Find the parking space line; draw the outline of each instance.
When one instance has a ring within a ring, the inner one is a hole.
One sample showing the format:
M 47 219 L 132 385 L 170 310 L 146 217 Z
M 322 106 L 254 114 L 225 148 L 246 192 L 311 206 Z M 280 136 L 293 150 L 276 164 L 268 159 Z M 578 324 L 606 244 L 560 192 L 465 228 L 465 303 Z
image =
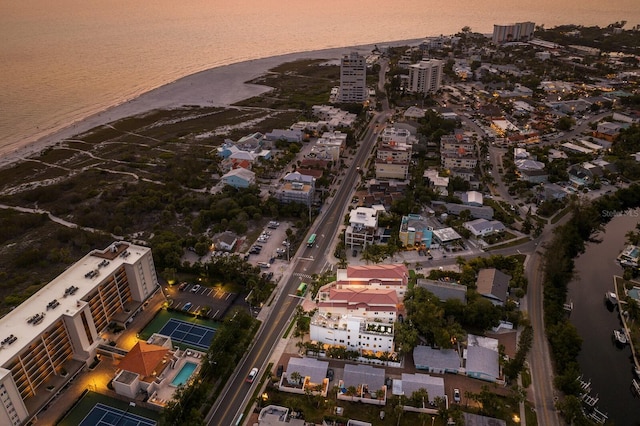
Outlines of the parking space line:
M 213 289 L 209 288 L 206 295 L 208 296 L 212 293 Z
M 220 310 L 218 309 L 214 315 L 213 318 L 216 318 Z
M 225 300 L 227 300 L 231 295 L 231 293 L 227 293 L 227 297 L 226 295 Z

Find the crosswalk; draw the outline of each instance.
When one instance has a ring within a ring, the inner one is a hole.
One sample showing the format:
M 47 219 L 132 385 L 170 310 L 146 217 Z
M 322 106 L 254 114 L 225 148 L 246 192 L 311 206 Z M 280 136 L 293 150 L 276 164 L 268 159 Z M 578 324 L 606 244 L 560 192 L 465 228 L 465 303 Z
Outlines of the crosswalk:
M 312 276 L 308 274 L 298 273 L 294 273 L 293 275 L 299 278 L 304 280 L 305 279 L 310 281 L 311 279 L 312 281 Z

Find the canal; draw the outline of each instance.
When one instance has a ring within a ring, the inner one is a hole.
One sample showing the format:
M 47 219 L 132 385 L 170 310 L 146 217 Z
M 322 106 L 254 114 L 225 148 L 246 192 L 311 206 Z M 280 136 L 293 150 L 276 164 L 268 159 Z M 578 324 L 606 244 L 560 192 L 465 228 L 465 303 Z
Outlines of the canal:
M 588 243 L 584 254 L 575 259 L 576 276 L 569 286 L 568 297 L 573 304 L 573 310 L 570 318 L 583 340 L 582 349 L 578 359 L 584 380 L 592 382 L 591 396 L 599 398 L 596 407 L 607 415 L 616 426 L 638 425 L 640 421 L 640 400 L 632 394 L 631 383 L 634 376 L 630 348 L 617 346 L 613 339 L 613 330 L 621 327 L 617 309 L 610 309 L 605 302 L 605 292 L 613 290 L 613 275 L 622 275 L 623 271 L 615 259 L 626 244 L 625 234 L 634 228 L 639 221 L 640 211 L 634 210 L 613 218 L 597 236 L 601 243 Z

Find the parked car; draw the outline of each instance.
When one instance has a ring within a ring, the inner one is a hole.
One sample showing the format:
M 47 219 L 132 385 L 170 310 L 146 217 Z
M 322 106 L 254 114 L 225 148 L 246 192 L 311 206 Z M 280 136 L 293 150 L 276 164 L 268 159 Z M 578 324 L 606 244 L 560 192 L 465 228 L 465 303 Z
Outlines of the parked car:
M 334 370 L 332 369 L 328 369 L 327 372 L 327 378 L 330 380 L 328 381 L 333 381 L 334 377 Z
M 258 373 L 258 368 L 254 367 L 250 372 L 246 380 L 247 383 L 253 383 Z
M 181 291 L 183 291 L 186 287 L 188 285 L 187 282 L 183 282 L 179 285 L 178 289 Z
M 283 372 L 283 365 L 281 364 L 277 366 L 276 375 L 279 379 L 282 376 Z
M 191 290 L 192 293 L 195 293 L 202 287 L 198 284 L 196 284 Z
M 455 388 L 453 394 L 453 398 L 454 402 L 459 403 L 461 402 L 461 397 L 460 390 L 457 388 Z

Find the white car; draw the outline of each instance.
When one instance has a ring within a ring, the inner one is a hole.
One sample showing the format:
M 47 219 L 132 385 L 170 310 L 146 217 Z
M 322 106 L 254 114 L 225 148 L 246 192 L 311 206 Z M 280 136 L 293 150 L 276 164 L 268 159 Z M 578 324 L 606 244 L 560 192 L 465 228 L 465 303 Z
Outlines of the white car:
M 246 382 L 249 383 L 253 383 L 258 373 L 258 368 L 254 367 L 252 369 L 247 377 Z
M 453 398 L 454 402 L 459 403 L 461 402 L 461 397 L 460 390 L 456 388 L 455 388 L 453 392 Z

